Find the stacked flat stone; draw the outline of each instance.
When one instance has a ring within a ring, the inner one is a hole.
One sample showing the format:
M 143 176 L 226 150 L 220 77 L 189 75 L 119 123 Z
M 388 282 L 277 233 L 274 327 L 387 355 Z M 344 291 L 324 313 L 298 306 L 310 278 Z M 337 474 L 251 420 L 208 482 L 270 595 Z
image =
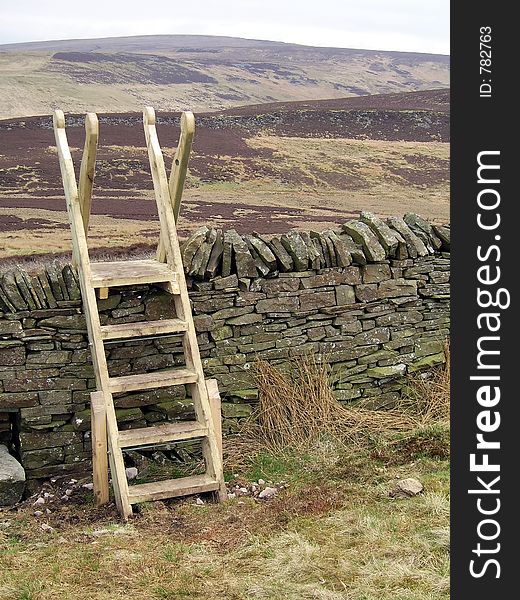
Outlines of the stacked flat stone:
M 77 305 L 77 301 L 81 299 L 81 294 L 77 275 L 71 265 L 59 266 L 55 264 L 51 264 L 36 275 L 30 274 L 25 270 L 18 267 L 12 271 L 0 275 L 0 311 L 9 312 L 30 311 L 43 309 L 66 308 Z
M 418 215 L 409 212 L 404 218 L 390 217 L 386 221 L 369 212 L 362 212 L 360 218 L 346 222 L 338 232 L 331 229 L 320 232 L 312 231 L 308 232 L 293 230 L 281 236 L 268 237 L 255 233 L 251 235 L 240 235 L 233 229 L 225 232 L 204 226 L 195 231 L 184 245 L 183 258 L 186 273 L 198 280 L 205 280 L 219 275 L 225 278 L 235 273 L 241 279 L 275 276 L 280 272 L 315 270 L 334 267 L 344 268 L 352 264 L 362 265 L 394 258 L 401 260 L 431 255 L 437 252 L 450 250 L 450 235 L 449 226 L 432 225 Z

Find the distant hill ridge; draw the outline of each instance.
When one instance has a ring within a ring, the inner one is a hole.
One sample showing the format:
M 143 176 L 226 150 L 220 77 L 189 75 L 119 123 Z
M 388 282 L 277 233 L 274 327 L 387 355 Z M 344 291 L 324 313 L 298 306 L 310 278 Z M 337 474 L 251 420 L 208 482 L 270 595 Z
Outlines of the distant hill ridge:
M 230 47 L 236 48 L 271 47 L 289 49 L 309 49 L 325 53 L 335 52 L 344 53 L 368 53 L 377 54 L 386 53 L 394 55 L 443 57 L 449 62 L 449 56 L 438 54 L 375 50 L 335 47 L 311 46 L 284 42 L 225 36 L 199 35 L 164 34 L 162 35 L 125 36 L 97 38 L 56 40 L 48 40 L 0 44 L 0 51 L 34 50 L 53 51 L 63 50 L 88 52 L 97 51 L 110 51 L 129 52 L 142 50 L 149 52 L 152 48 L 156 50 L 171 49 L 197 51 L 205 51 L 212 48 L 216 49 Z

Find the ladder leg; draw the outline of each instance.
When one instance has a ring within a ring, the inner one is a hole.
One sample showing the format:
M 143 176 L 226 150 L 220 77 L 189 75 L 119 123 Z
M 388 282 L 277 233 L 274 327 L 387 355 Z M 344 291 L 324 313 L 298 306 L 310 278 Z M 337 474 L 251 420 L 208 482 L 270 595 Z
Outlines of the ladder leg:
M 102 392 L 105 408 L 110 468 L 117 507 L 125 520 L 132 513 L 128 495 L 128 487 L 122 453 L 118 443 L 118 431 L 112 395 L 110 391 L 108 370 L 101 332 L 101 328 L 95 293 L 91 283 L 92 277 L 83 217 L 73 165 L 65 129 L 65 119 L 62 111 L 57 110 L 54 114 L 54 129 L 69 218 L 71 229 L 74 261 L 77 266 L 84 311 L 90 343 L 90 347 L 98 391 Z
M 114 496 L 117 509 L 125 522 L 132 514 L 132 509 L 128 499 L 128 492 L 124 464 L 121 451 L 117 443 L 109 436 L 108 440 L 110 469 L 112 476 L 112 484 L 114 491 Z M 121 471 L 123 473 L 125 486 L 122 485 L 123 480 L 121 475 Z M 121 488 L 126 487 L 126 490 Z
M 91 400 L 91 430 L 92 452 L 93 482 L 94 496 L 97 507 L 106 504 L 109 500 L 108 459 L 107 436 L 106 411 L 104 398 L 102 392 L 94 392 L 90 394 Z
M 206 385 L 211 411 L 212 418 L 214 426 L 216 439 L 221 461 L 223 465 L 222 425 L 221 414 L 221 400 L 218 388 L 218 384 L 216 379 L 206 379 Z M 223 477 L 220 481 L 220 485 L 219 489 L 216 493 L 218 501 L 222 501 L 227 499 L 227 491 Z
M 144 128 L 152 174 L 155 194 L 161 226 L 161 237 L 165 245 L 165 255 L 168 265 L 178 274 L 179 294 L 174 295 L 174 300 L 177 318 L 186 322 L 187 326 L 183 338 L 183 345 L 186 367 L 198 374 L 197 382 L 189 385 L 198 422 L 208 429 L 208 433 L 203 442 L 203 452 L 207 471 L 210 476 L 223 484 L 223 473 L 222 462 L 217 442 L 205 380 L 191 310 L 177 234 L 169 187 L 168 187 L 164 162 L 157 135 L 155 124 L 155 113 L 152 107 L 146 107 L 143 113 Z

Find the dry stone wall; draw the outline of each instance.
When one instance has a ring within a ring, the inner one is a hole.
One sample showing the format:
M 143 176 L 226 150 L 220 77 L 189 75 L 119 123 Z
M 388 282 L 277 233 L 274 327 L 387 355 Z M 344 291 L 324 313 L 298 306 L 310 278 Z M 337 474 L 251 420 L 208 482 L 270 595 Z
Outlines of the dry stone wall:
M 360 402 L 373 407 L 392 406 L 406 384 L 406 374 L 443 363 L 443 342 L 449 334 L 449 226 L 432 226 L 415 214 L 384 221 L 366 212 L 359 219 L 346 223 L 339 229 L 318 233 L 293 231 L 271 240 L 259 235 L 241 236 L 234 231 L 200 228 L 184 245 L 183 251 L 200 348 L 206 376 L 217 378 L 223 401 L 223 431 L 233 431 L 240 420 L 250 414 L 258 396 L 251 368 L 255 360 L 263 359 L 285 368 L 292 358 L 309 353 L 322 355 L 331 363 L 333 392 L 341 402 Z M 90 424 L 89 395 L 95 386 L 77 276 L 72 266 L 51 264 L 33 274 L 17 268 L 0 276 L 0 443 L 9 444 L 26 469 L 28 479 L 37 480 L 90 468 Z M 141 427 L 167 420 L 193 418 L 192 405 L 183 388 L 171 388 L 116 396 L 117 416 L 122 428 Z M 110 375 L 114 376 L 163 369 L 183 363 L 179 336 L 106 344 Z M 112 289 L 108 299 L 98 301 L 103 325 L 175 317 L 170 295 L 152 285 L 131 289 Z

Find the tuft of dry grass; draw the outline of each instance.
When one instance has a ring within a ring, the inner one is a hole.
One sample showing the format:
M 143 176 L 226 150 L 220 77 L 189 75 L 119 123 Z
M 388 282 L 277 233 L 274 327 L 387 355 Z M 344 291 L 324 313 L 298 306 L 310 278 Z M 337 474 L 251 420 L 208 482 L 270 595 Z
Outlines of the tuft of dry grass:
M 269 451 L 278 452 L 290 449 L 301 452 L 314 447 L 323 439 L 329 439 L 340 445 L 359 445 L 366 437 L 384 433 L 405 431 L 417 427 L 419 423 L 415 415 L 399 410 L 373 410 L 354 405 L 343 405 L 335 399 L 330 383 L 330 367 L 326 361 L 320 360 L 312 354 L 295 358 L 292 362 L 290 372 L 284 372 L 265 361 L 258 361 L 254 367 L 256 380 L 259 390 L 259 404 L 247 426 L 250 436 L 262 442 Z

